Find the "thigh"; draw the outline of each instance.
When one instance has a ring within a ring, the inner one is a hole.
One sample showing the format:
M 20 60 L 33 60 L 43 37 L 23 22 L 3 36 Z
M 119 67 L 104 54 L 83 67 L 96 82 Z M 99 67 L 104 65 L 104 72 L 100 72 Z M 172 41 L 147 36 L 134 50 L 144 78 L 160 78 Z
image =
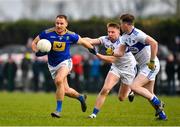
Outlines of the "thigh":
M 154 81 L 149 81 L 144 87 L 150 92 L 153 94 L 154 94 L 154 87 L 155 81 L 153 80 Z
M 69 68 L 66 66 L 61 66 L 57 71 L 55 78 L 55 80 L 59 80 L 65 82 L 63 81 L 68 81 L 66 80 L 68 73 L 69 75 Z
M 69 74 L 72 68 L 72 60 L 70 59 L 68 59 L 60 63 L 56 66 L 54 67 L 48 64 L 48 67 L 50 72 L 53 79 L 55 79 L 55 77 L 57 76 L 57 72 L 58 74 L 60 70 L 61 72 L 62 68 L 65 68 L 68 72 Z
M 133 82 L 132 85 L 130 85 L 131 86 L 134 85 L 132 86 L 138 86 L 142 87 L 146 85 L 149 81 L 149 79 L 144 75 L 140 73 L 135 77 L 135 78 Z
M 105 80 L 103 88 L 107 89 L 111 89 L 118 83 L 119 79 L 119 77 L 110 71 L 109 71 Z

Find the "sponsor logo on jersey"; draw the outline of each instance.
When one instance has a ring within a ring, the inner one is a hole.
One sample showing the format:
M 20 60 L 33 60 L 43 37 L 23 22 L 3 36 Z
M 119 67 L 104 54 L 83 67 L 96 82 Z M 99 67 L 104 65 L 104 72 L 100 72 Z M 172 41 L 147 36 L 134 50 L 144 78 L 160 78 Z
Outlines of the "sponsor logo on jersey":
M 50 36 L 50 38 L 56 38 L 56 36 Z
M 138 53 L 139 51 L 139 49 L 135 47 L 129 47 L 129 50 L 134 54 Z

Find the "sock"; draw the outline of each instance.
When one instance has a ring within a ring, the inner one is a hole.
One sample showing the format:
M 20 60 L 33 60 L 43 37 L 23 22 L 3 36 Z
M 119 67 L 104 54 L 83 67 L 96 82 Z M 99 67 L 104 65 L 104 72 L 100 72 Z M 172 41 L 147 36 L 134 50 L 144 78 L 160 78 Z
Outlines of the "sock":
M 61 112 L 62 108 L 62 101 L 61 100 L 57 100 L 57 105 L 56 110 L 57 112 Z
M 84 101 L 83 95 L 81 95 L 77 98 L 80 102 Z
M 154 96 L 151 101 L 152 104 L 156 106 L 160 104 L 160 100 L 155 96 Z
M 93 114 L 97 115 L 99 111 L 99 109 L 95 108 L 93 110 Z

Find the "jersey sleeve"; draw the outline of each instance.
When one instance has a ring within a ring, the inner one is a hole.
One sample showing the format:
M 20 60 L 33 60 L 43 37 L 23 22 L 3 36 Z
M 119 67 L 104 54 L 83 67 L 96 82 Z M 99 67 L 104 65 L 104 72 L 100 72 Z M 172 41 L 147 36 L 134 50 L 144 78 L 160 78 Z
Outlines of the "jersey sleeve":
M 75 33 L 71 34 L 71 40 L 73 44 L 77 43 L 79 39 L 79 35 Z
M 120 38 L 120 44 L 118 45 L 127 45 L 127 39 L 122 36 Z
M 143 31 L 139 31 L 139 33 L 137 37 L 137 39 L 140 43 L 141 42 L 145 44 L 145 41 L 147 37 L 147 33 L 146 35 Z
M 46 39 L 46 35 L 45 31 L 42 31 L 39 35 L 40 39 Z
M 104 41 L 106 36 L 102 36 L 97 39 L 100 41 L 101 45 L 104 45 Z

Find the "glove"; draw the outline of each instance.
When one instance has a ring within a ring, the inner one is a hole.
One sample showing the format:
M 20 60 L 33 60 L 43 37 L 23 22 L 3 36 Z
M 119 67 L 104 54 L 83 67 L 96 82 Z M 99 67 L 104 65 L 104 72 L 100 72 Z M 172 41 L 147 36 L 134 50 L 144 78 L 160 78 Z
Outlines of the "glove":
M 47 52 L 43 52 L 39 51 L 34 54 L 38 57 L 44 56 L 48 54 Z
M 93 49 L 89 48 L 88 47 L 89 52 L 95 55 L 97 54 L 97 52 L 94 46 Z
M 156 69 L 155 68 L 155 61 L 154 60 L 150 60 L 149 64 L 148 62 L 147 64 L 148 68 L 152 70 Z

